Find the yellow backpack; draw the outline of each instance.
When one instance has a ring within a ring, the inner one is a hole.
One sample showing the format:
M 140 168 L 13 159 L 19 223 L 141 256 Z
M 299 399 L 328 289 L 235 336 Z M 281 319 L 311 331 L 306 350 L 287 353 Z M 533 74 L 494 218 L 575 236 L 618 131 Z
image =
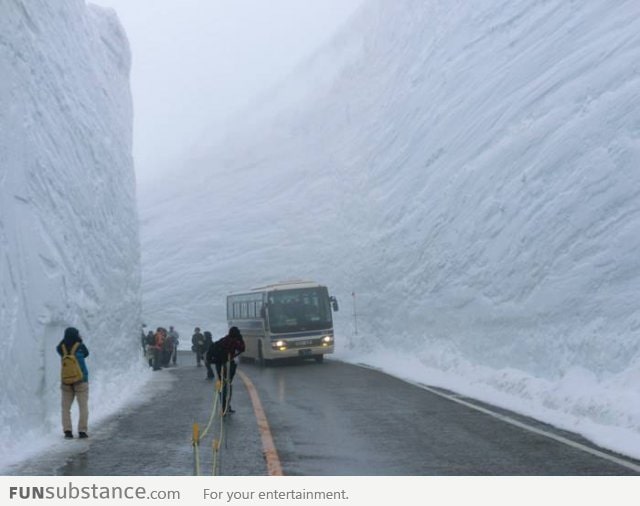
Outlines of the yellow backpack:
M 78 341 L 72 347 L 70 351 L 68 351 L 63 343 L 61 347 L 63 354 L 61 362 L 61 380 L 63 384 L 71 385 L 83 380 L 83 376 L 82 370 L 75 354 L 80 344 Z

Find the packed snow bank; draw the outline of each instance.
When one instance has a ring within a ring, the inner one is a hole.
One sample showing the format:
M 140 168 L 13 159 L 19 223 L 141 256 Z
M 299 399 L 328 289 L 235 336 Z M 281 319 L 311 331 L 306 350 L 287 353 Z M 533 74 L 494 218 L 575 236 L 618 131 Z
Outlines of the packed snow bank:
M 139 243 L 133 167 L 131 153 L 132 111 L 128 80 L 130 64 L 129 45 L 114 13 L 74 0 L 4 2 L 0 19 L 0 157 L 0 323 L 3 335 L 0 357 L 1 392 L 0 401 L 0 466 L 60 436 L 59 358 L 54 350 L 67 326 L 78 327 L 90 351 L 90 423 L 112 411 L 125 399 L 141 369 L 139 336 L 140 306 Z
M 495 1 L 463 2 L 410 0 L 404 2 L 368 1 L 339 37 L 286 83 L 285 92 L 300 85 L 295 101 L 270 99 L 284 108 L 246 113 L 228 141 L 169 180 L 147 186 L 141 199 L 145 310 L 152 319 L 224 327 L 224 294 L 229 290 L 292 277 L 311 277 L 327 284 L 343 303 L 337 325 L 345 349 L 337 355 L 349 360 L 385 364 L 379 357 L 391 349 L 413 360 L 412 375 L 422 381 L 433 381 L 556 422 L 620 451 L 640 457 L 640 309 L 637 303 L 640 283 L 640 9 L 638 2 Z M 311 89 L 305 75 L 321 75 L 324 67 L 331 79 Z M 352 290 L 356 295 L 359 334 L 353 333 Z

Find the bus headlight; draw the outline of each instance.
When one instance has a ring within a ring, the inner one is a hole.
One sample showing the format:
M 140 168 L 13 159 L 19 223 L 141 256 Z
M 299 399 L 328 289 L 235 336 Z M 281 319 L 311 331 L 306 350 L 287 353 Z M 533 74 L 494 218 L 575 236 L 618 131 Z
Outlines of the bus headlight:
M 287 349 L 287 347 L 288 343 L 286 341 L 282 340 L 279 340 L 272 343 L 272 348 L 278 350 L 283 351 Z
M 332 344 L 333 342 L 333 337 L 327 335 L 322 338 L 322 345 L 324 346 L 328 346 Z

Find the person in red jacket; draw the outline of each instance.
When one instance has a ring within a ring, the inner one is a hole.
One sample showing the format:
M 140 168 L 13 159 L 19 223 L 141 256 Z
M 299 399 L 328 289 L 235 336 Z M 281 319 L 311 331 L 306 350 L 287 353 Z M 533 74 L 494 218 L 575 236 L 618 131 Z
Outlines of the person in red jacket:
M 158 327 L 156 332 L 154 336 L 153 357 L 153 371 L 161 370 L 162 354 L 166 337 L 166 330 L 162 327 Z
M 232 390 L 232 383 L 237 367 L 235 360 L 236 357 L 246 350 L 242 335 L 236 326 L 230 328 L 228 334 L 209 346 L 207 353 L 207 361 L 214 364 L 218 378 L 222 384 L 222 414 L 235 412 L 230 405 Z

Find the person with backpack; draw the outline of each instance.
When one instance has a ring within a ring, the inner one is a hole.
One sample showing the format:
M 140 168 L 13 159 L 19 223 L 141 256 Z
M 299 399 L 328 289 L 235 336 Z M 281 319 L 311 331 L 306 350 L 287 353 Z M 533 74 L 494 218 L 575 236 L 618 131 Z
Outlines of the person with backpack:
M 201 361 L 203 360 L 205 351 L 204 344 L 204 335 L 200 332 L 200 328 L 196 327 L 194 330 L 194 333 L 192 337 L 192 350 L 196 355 L 196 362 L 197 367 L 201 367 Z
M 215 376 L 212 368 L 212 364 L 209 359 L 209 355 L 208 352 L 213 343 L 212 336 L 211 332 L 205 330 L 204 335 L 205 342 L 204 343 L 204 363 L 207 370 L 207 374 L 206 379 L 211 381 Z
M 73 401 L 77 400 L 79 410 L 78 433 L 79 438 L 88 438 L 88 401 L 89 395 L 88 372 L 85 360 L 89 355 L 89 351 L 83 341 L 77 328 L 70 327 L 65 330 L 63 338 L 56 348 L 57 353 L 61 356 L 61 393 L 62 425 L 65 439 L 73 439 L 71 412 Z
M 231 407 L 230 403 L 232 394 L 232 382 L 236 372 L 237 366 L 235 359 L 240 354 L 245 351 L 245 344 L 242 336 L 238 328 L 234 326 L 229 329 L 228 334 L 211 345 L 207 353 L 207 361 L 214 364 L 218 378 L 222 383 L 221 407 L 223 415 L 236 412 Z

